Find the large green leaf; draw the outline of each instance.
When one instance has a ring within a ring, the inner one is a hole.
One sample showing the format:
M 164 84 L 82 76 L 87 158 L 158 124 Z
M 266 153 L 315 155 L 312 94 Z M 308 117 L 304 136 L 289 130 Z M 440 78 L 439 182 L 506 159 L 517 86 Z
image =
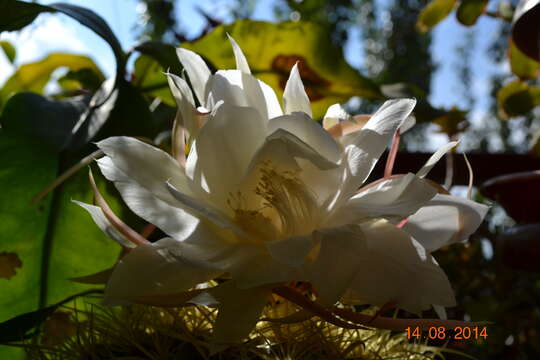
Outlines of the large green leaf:
M 3 0 L 0 4 L 0 31 L 12 31 L 21 29 L 31 23 L 40 13 L 55 12 L 61 12 L 71 17 L 92 30 L 106 41 L 111 47 L 115 55 L 120 73 L 124 72 L 125 59 L 125 55 L 122 50 L 120 43 L 108 25 L 99 15 L 88 9 L 71 4 L 61 3 L 56 3 L 46 6 L 38 4 L 15 0 Z
M 10 96 L 17 92 L 28 91 L 38 93 L 42 93 L 45 86 L 49 81 L 52 73 L 58 68 L 65 67 L 72 71 L 76 71 L 84 69 L 88 69 L 97 75 L 103 82 L 104 76 L 93 60 L 86 56 L 64 53 L 51 53 L 42 60 L 20 66 L 17 70 L 6 82 L 0 92 L 0 107 L 4 104 Z
M 424 32 L 429 30 L 439 23 L 441 21 L 447 17 L 453 9 L 456 4 L 456 0 L 433 0 L 421 11 L 417 20 L 417 27 L 419 30 Z
M 460 23 L 467 26 L 471 26 L 475 24 L 482 13 L 483 13 L 488 2 L 488 0 L 461 0 L 461 1 L 457 9 L 456 16 Z
M 502 87 L 497 94 L 497 99 L 499 107 L 499 114 L 503 119 L 527 114 L 530 111 L 535 107 L 540 105 L 540 87 L 534 86 L 530 86 L 525 82 L 517 80 Z
M 234 56 L 226 34 L 229 33 L 239 44 L 246 56 L 253 74 L 270 85 L 276 92 L 280 98 L 293 65 L 298 61 L 301 76 L 312 104 L 314 118 L 321 118 L 329 106 L 335 103 L 344 103 L 353 95 L 371 99 L 383 98 L 377 85 L 347 64 L 343 57 L 342 50 L 332 43 L 325 28 L 314 23 L 304 22 L 285 22 L 277 24 L 246 20 L 241 20 L 230 25 L 220 26 L 196 42 L 181 45 L 200 54 L 217 69 L 230 69 L 235 68 Z
M 165 103 L 170 106 L 176 106 L 175 101 L 170 91 L 165 73 L 166 69 L 161 66 L 159 62 L 155 60 L 151 57 L 143 54 L 137 58 L 134 64 L 134 76 L 133 83 L 142 93 L 160 98 Z
M 61 100 L 53 100 L 37 94 L 25 92 L 16 94 L 9 99 L 2 114 L 1 123 L 3 129 L 11 135 L 16 134 L 26 136 L 33 140 L 35 144 L 45 144 L 55 151 L 59 151 L 65 148 L 68 144 L 71 138 L 71 133 L 73 128 L 81 115 L 86 110 L 88 100 L 81 96 L 73 98 Z
M 521 79 L 536 79 L 538 73 L 539 67 L 539 63 L 533 59 L 530 58 L 517 48 L 513 41 L 510 40 L 508 54 L 510 62 L 511 69 L 513 73 Z
M 115 261 L 119 252 L 119 247 L 98 229 L 86 212 L 69 200 L 74 199 L 92 203 L 92 195 L 85 173 L 81 173 L 68 181 L 63 188 L 57 190 L 37 204 L 31 204 L 31 198 L 56 178 L 59 165 L 58 156 L 44 148 L 37 145 L 30 139 L 19 136 L 9 135 L 2 131 L 0 135 L 0 160 L 2 164 L 0 175 L 0 249 L 17 255 L 22 260 L 22 267 L 18 268 L 16 275 L 9 279 L 0 278 L 0 322 L 45 306 L 56 303 L 69 296 L 89 288 L 88 286 L 71 282 L 69 278 L 88 274 L 111 266 Z M 109 202 L 114 209 L 121 214 L 119 202 L 111 197 L 112 188 L 101 180 L 98 185 L 103 193 L 107 194 Z M 0 346 L 0 358 L 7 359 L 14 350 Z

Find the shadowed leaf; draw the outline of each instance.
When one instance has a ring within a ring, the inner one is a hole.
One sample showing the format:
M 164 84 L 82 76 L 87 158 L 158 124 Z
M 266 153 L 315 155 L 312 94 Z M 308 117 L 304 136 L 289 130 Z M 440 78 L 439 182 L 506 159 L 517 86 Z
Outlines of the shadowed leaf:
M 421 11 L 417 20 L 417 27 L 420 31 L 424 32 L 428 31 L 448 16 L 453 9 L 456 3 L 456 0 L 433 0 Z

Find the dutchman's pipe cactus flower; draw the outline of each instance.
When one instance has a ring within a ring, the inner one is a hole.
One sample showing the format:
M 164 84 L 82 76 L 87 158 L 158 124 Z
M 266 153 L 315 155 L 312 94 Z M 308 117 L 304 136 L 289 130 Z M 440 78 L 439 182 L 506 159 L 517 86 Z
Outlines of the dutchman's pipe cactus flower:
M 112 137 L 97 143 L 106 156 L 97 161 L 104 176 L 114 183 L 127 205 L 140 217 L 161 229 L 169 236 L 152 244 L 127 227 L 110 212 L 103 199 L 98 199 L 99 207 L 81 203 L 92 215 L 97 224 L 129 251 L 114 268 L 106 286 L 105 301 L 109 304 L 143 303 L 167 306 L 189 303 L 218 306 L 219 312 L 214 328 L 215 342 L 239 341 L 253 329 L 273 291 L 296 300 L 291 282 L 309 282 L 313 301 L 305 298 L 311 309 L 320 309 L 319 317 L 337 302 L 356 304 L 393 305 L 418 314 L 434 305 L 438 311 L 456 304 L 449 280 L 430 253 L 441 247 L 465 239 L 481 224 L 487 208 L 475 202 L 444 194 L 424 178 L 439 159 L 457 143 L 451 143 L 440 150 L 415 174 L 391 175 L 368 185 L 363 184 L 394 135 L 409 126 L 415 99 L 388 100 L 363 126 L 358 125 L 337 105 L 330 107 L 324 122 L 326 130 L 311 118 L 311 108 L 296 65 L 292 69 L 284 91 L 282 108 L 273 90 L 251 74 L 246 60 L 237 44 L 231 38 L 238 70 L 220 70 L 213 75 L 199 55 L 184 49 L 178 49 L 178 56 L 189 78 L 194 93 L 183 78 L 167 73 L 179 109 L 173 134 L 173 156 L 153 146 L 130 137 Z M 214 279 L 220 279 L 214 287 L 200 286 Z

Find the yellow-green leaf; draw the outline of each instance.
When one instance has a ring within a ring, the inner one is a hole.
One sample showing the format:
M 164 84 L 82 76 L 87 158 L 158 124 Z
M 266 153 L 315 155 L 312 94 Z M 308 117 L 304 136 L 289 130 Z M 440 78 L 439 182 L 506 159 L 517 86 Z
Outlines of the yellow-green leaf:
M 460 23 L 467 26 L 471 26 L 475 24 L 480 16 L 483 12 L 489 0 L 461 0 L 456 13 L 457 18 Z
M 28 91 L 38 93 L 42 93 L 45 86 L 49 81 L 52 73 L 58 68 L 65 67 L 72 71 L 75 71 L 87 68 L 91 70 L 104 81 L 104 76 L 93 60 L 86 56 L 64 53 L 53 53 L 39 61 L 22 65 L 17 70 L 6 82 L 0 92 L 0 105 L 3 105 L 11 95 L 16 92 Z
M 431 29 L 441 21 L 446 18 L 453 9 L 456 3 L 456 0 L 433 0 L 421 11 L 417 20 L 417 27 L 420 31 L 425 32 Z
M 238 43 L 245 54 L 253 74 L 271 86 L 281 98 L 291 68 L 298 60 L 301 77 L 312 105 L 314 119 L 322 117 L 331 104 L 346 102 L 352 95 L 372 99 L 384 98 L 377 85 L 372 81 L 347 64 L 343 57 L 342 50 L 332 43 L 325 28 L 314 23 L 304 22 L 285 22 L 277 24 L 256 21 L 242 20 L 229 25 L 217 27 L 214 31 L 194 43 L 183 44 L 183 46 L 200 54 L 217 69 L 232 69 L 236 67 L 233 52 L 226 34 L 229 33 Z
M 497 99 L 499 107 L 499 115 L 504 119 L 516 116 L 524 115 L 526 114 L 540 104 L 540 87 L 534 86 L 530 86 L 525 82 L 517 80 L 502 87 L 497 94 Z
M 136 59 L 134 66 L 134 76 L 133 83 L 142 93 L 160 98 L 165 104 L 176 107 L 175 101 L 169 89 L 167 79 L 164 73 L 167 69 L 163 68 L 158 61 L 154 60 L 152 57 L 143 54 Z
M 521 79 L 536 79 L 537 75 L 538 75 L 539 63 L 533 59 L 530 58 L 521 51 L 517 47 L 511 39 L 510 41 L 508 53 L 509 58 L 512 72 Z
M 9 42 L 7 41 L 0 41 L 0 46 L 10 63 L 13 63 L 16 57 L 16 50 L 14 46 Z

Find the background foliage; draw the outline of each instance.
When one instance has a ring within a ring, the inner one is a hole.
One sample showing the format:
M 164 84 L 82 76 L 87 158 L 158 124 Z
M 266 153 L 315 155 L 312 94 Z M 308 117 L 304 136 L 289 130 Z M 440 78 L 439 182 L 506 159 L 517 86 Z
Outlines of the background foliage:
M 114 135 L 140 136 L 167 148 L 176 107 L 162 72 L 181 73 L 182 69 L 175 56 L 175 47 L 181 45 L 201 53 L 211 68 L 234 68 L 234 59 L 225 34 L 230 33 L 243 49 L 254 73 L 281 93 L 291 66 L 300 60 L 300 71 L 313 105 L 314 117 L 320 119 L 328 106 L 336 102 L 345 103 L 353 96 L 358 100 L 347 105 L 352 113 L 369 112 L 388 97 L 415 96 L 419 101 L 416 113 L 419 126 L 404 138 L 403 150 L 425 149 L 428 126 L 435 127 L 450 138 L 460 137 L 465 149 L 489 154 L 495 143 L 507 154 L 538 154 L 535 107 L 539 104 L 538 63 L 521 52 L 510 39 L 510 22 L 515 4 L 504 1 L 468 0 L 392 0 L 386 8 L 376 0 L 277 0 L 274 5 L 275 17 L 285 22 L 274 24 L 249 20 L 257 1 L 230 1 L 229 16 L 240 21 L 227 25 L 200 9 L 208 24 L 200 36 L 190 39 L 182 29 L 182 19 L 174 15 L 179 2 L 174 0 L 141 0 L 143 26 L 134 30 L 141 42 L 129 51 L 122 48 L 115 34 L 99 15 L 78 6 L 66 4 L 43 5 L 15 0 L 0 0 L 0 31 L 16 31 L 28 26 L 42 13 L 63 14 L 73 18 L 108 43 L 116 60 L 116 73 L 109 79 L 91 58 L 76 53 L 52 53 L 40 61 L 20 65 L 0 89 L 0 155 L 2 162 L 0 183 L 0 322 L 19 316 L 8 324 L 0 324 L 0 343 L 19 338 L 31 338 L 33 331 L 62 300 L 92 288 L 67 279 L 107 269 L 116 261 L 120 249 L 106 239 L 83 210 L 71 203 L 70 199 L 91 202 L 92 196 L 83 170 L 37 202 L 34 197 L 58 176 L 95 150 L 91 142 Z M 455 286 L 459 306 L 450 312 L 450 317 L 494 321 L 487 341 L 448 344 L 478 358 L 535 359 L 540 355 L 540 279 L 537 274 L 513 269 L 503 263 L 498 236 L 511 221 L 495 203 L 489 218 L 469 244 L 442 250 L 436 256 Z M 430 30 L 447 16 L 455 16 L 469 31 L 456 51 L 459 55 L 455 76 L 460 78 L 466 108 L 436 108 L 429 103 L 433 74 L 437 67 L 432 54 Z M 509 72 L 490 77 L 490 109 L 480 126 L 470 127 L 469 111 L 476 100 L 469 91 L 475 75 L 471 67 L 471 53 L 475 39 L 475 25 L 481 15 L 500 19 L 499 36 L 495 36 L 488 53 L 497 62 L 509 62 Z M 366 61 L 361 72 L 346 63 L 341 50 L 350 38 L 352 29 L 359 29 Z M 113 188 L 101 181 L 99 186 L 114 210 L 135 229 L 142 230 L 146 226 L 125 208 Z M 1 40 L 0 49 L 12 64 L 17 57 L 16 44 Z M 0 357 L 15 359 L 16 349 L 0 346 Z M 55 81 L 51 75 L 58 69 L 65 69 L 64 75 Z M 57 82 L 54 93 L 44 91 L 51 81 Z M 465 184 L 466 179 L 457 173 L 453 183 Z M 522 141 L 515 141 L 512 133 L 523 133 Z M 497 166 L 495 154 L 491 166 Z

